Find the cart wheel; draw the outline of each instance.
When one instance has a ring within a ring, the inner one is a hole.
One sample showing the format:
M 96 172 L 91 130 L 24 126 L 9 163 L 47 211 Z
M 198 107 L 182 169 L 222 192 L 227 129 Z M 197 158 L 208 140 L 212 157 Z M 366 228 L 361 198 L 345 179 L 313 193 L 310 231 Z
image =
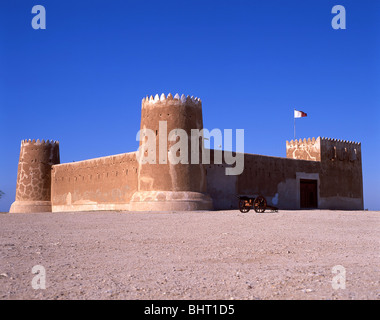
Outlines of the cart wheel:
M 246 213 L 250 211 L 250 207 L 246 205 L 246 200 L 239 200 L 239 209 L 242 213 Z
M 266 199 L 262 196 L 258 196 L 254 201 L 254 210 L 258 213 L 263 213 L 265 211 L 267 204 L 267 203 Z

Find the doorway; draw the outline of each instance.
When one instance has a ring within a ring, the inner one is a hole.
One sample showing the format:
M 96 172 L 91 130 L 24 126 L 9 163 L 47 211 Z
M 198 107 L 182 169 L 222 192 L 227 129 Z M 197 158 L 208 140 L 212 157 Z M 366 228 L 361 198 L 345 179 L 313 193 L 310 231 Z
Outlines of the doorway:
M 300 208 L 310 209 L 313 208 L 317 208 L 318 206 L 317 191 L 317 180 L 301 179 L 300 180 Z

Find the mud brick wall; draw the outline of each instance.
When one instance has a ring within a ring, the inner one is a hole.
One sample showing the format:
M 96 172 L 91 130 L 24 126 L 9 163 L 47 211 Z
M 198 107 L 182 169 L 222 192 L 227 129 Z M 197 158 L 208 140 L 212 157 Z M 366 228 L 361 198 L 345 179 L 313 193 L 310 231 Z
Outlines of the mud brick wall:
M 132 195 L 137 189 L 137 167 L 136 152 L 123 154 L 64 164 L 53 166 L 52 175 L 52 199 L 53 211 L 75 211 L 98 210 L 128 210 L 130 200 Z

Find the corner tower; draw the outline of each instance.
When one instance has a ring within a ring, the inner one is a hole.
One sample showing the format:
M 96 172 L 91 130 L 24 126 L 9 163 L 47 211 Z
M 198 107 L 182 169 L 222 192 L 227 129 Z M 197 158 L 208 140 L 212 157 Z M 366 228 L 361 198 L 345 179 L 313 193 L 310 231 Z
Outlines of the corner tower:
M 51 171 L 52 165 L 60 163 L 59 150 L 59 145 L 58 141 L 30 140 L 21 141 L 20 154 L 18 168 L 16 192 L 16 198 L 10 209 L 10 213 L 15 213 L 52 212 L 51 197 Z
M 315 194 L 318 194 L 318 208 L 323 209 L 350 210 L 363 210 L 364 206 L 363 195 L 363 187 L 362 166 L 361 143 L 357 142 L 321 137 L 316 138 L 291 141 L 286 143 L 287 158 L 318 162 L 317 167 L 319 172 L 317 180 L 318 190 Z M 302 191 L 305 197 L 309 197 L 310 186 Z M 304 172 L 299 172 L 298 174 L 305 177 Z M 310 180 L 308 177 L 300 179 L 306 180 Z M 314 176 L 311 180 L 315 180 Z
M 180 97 L 177 93 L 174 97 L 170 94 L 166 97 L 165 94 L 148 97 L 142 99 L 140 141 L 140 150 L 144 147 L 145 139 L 143 131 L 147 129 L 155 136 L 155 145 L 150 145 L 151 150 L 140 152 L 138 170 L 138 190 L 132 197 L 130 204 L 130 211 L 208 210 L 212 209 L 212 199 L 207 193 L 207 186 L 206 171 L 201 161 L 203 145 L 202 137 L 194 139 L 191 138 L 192 130 L 198 130 L 198 132 L 203 129 L 202 104 L 200 99 L 184 95 Z M 183 156 L 181 162 L 175 164 L 170 160 L 173 152 L 172 147 L 177 144 L 180 139 L 182 148 L 177 149 L 176 156 Z M 196 139 L 198 143 L 195 148 L 200 151 L 198 161 L 194 161 L 192 143 Z M 156 157 L 148 162 L 141 161 L 143 156 L 152 151 Z

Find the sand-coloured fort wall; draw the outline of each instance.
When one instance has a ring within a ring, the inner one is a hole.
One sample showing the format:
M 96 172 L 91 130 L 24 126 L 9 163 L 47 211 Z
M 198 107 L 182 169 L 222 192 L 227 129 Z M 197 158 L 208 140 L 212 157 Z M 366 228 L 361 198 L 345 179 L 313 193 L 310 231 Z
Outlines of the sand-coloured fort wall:
M 321 138 L 321 160 L 322 166 L 321 195 L 322 199 L 321 204 L 321 208 L 338 209 L 342 208 L 347 209 L 364 209 L 363 196 L 362 158 L 361 149 L 361 143 L 343 140 L 327 138 Z
M 215 209 L 219 210 L 234 209 L 238 208 L 238 199 L 235 195 L 246 195 L 255 197 L 259 195 L 263 195 L 269 204 L 284 209 L 294 209 L 299 208 L 299 181 L 303 178 L 319 179 L 319 172 L 321 172 L 321 166 L 320 162 L 273 157 L 246 153 L 244 156 L 244 169 L 241 175 L 229 176 L 225 175 L 225 168 L 229 166 L 225 163 L 219 164 L 214 164 L 212 159 L 211 164 L 206 166 L 207 173 L 208 191 L 213 200 Z
M 323 137 L 309 139 L 286 141 L 287 155 L 288 158 L 302 159 L 321 162 L 320 181 L 320 196 L 319 207 L 333 209 L 363 209 L 363 192 L 362 169 L 361 143 L 351 141 L 327 138 Z
M 69 163 L 53 166 L 52 173 L 52 212 L 69 211 L 118 210 L 129 210 L 129 203 L 133 194 L 137 189 L 137 166 L 136 152 L 128 153 Z
M 235 195 L 265 196 L 269 204 L 284 209 L 300 209 L 300 180 L 313 180 L 317 182 L 317 207 L 321 209 L 340 209 L 363 210 L 363 192 L 361 150 L 360 143 L 318 137 L 310 139 L 291 141 L 286 143 L 287 153 L 288 158 L 282 158 L 251 154 L 244 154 L 244 170 L 241 175 L 233 176 L 228 176 L 224 174 L 227 164 L 214 164 L 215 154 L 223 151 L 211 151 L 211 164 L 206 166 L 207 176 L 207 190 L 213 200 L 215 209 L 230 209 L 237 208 L 238 202 Z

